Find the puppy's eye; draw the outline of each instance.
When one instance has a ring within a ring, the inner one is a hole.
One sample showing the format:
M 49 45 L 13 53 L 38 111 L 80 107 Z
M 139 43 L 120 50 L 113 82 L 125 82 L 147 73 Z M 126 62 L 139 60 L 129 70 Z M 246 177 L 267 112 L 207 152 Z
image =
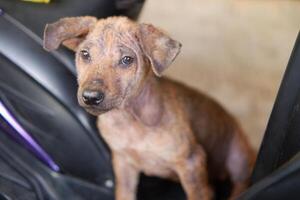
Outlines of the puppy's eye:
M 86 50 L 81 50 L 80 53 L 80 55 L 82 59 L 87 61 L 90 60 L 91 57 L 90 56 L 89 52 Z
M 126 66 L 131 65 L 129 64 L 133 63 L 134 60 L 135 59 L 129 56 L 124 56 L 121 60 L 121 64 L 125 65 Z

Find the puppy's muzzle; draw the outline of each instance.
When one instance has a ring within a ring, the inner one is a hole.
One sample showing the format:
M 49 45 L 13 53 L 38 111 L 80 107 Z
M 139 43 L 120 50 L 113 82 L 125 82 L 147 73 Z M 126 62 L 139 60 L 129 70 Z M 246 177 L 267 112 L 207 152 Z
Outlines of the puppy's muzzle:
M 92 90 L 84 90 L 82 94 L 82 99 L 84 103 L 85 104 L 89 106 L 96 106 L 100 104 L 102 102 L 103 102 L 105 96 L 103 92 Z

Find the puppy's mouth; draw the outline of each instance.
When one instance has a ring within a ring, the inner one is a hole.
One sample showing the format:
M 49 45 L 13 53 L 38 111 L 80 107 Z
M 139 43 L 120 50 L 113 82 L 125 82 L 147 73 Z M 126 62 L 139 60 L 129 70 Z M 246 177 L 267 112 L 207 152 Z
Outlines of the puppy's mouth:
M 87 105 L 81 101 L 79 101 L 79 105 L 83 108 L 89 113 L 96 116 L 100 115 L 109 111 L 113 109 L 115 107 L 111 104 L 107 105 L 108 104 L 102 103 L 98 105 Z
M 83 106 L 84 109 L 89 113 L 96 116 L 103 114 L 111 110 L 111 108 L 100 108 L 96 106 Z
M 108 98 L 102 102 L 101 102 L 98 104 L 94 105 L 90 105 L 84 102 L 84 101 L 81 95 L 78 98 L 78 102 L 81 107 L 83 108 L 89 113 L 96 116 L 103 114 L 115 108 L 119 105 L 119 100 L 117 99 Z

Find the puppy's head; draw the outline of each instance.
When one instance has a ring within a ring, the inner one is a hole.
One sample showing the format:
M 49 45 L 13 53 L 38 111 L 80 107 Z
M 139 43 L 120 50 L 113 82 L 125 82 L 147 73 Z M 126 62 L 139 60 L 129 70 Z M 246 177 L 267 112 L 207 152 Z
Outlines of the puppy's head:
M 47 50 L 54 50 L 61 44 L 76 52 L 76 64 L 78 75 L 78 82 L 79 86 L 78 93 L 78 98 L 79 104 L 92 114 L 97 115 L 115 108 L 119 108 L 125 105 L 128 100 L 135 97 L 141 90 L 147 77 L 152 74 L 160 76 L 165 69 L 169 66 L 176 57 L 180 50 L 181 44 L 168 36 L 153 26 L 146 24 L 138 24 L 125 17 L 112 17 L 105 19 L 97 20 L 95 17 L 78 17 L 64 18 L 54 23 L 46 25 L 44 36 L 44 48 Z

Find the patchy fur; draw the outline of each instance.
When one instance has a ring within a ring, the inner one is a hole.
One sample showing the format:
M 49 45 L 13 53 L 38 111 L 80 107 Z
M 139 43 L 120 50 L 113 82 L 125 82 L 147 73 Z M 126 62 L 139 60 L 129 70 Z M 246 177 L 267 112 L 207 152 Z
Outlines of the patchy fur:
M 148 175 L 167 178 L 181 182 L 189 200 L 212 199 L 214 195 L 212 184 L 216 181 L 230 179 L 233 185 L 232 199 L 247 187 L 255 156 L 253 151 L 235 119 L 212 99 L 178 82 L 165 78 L 158 78 L 177 56 L 180 50 L 181 44 L 151 25 L 143 24 L 138 24 L 124 17 L 113 17 L 99 20 L 95 23 L 83 23 L 88 17 L 79 18 L 67 18 L 47 26 L 45 32 L 45 47 L 51 50 L 60 42 L 76 51 L 76 63 L 78 74 L 78 102 L 89 112 L 98 116 L 97 127 L 101 130 L 102 136 L 112 150 L 112 159 L 116 180 L 116 200 L 135 200 L 139 174 L 142 172 Z M 86 105 L 82 99 L 82 94 L 84 90 L 102 91 L 105 95 L 104 101 L 96 105 Z M 121 61 L 126 56 L 133 58 L 131 64 L 125 64 Z M 82 40 L 83 31 L 87 36 Z

